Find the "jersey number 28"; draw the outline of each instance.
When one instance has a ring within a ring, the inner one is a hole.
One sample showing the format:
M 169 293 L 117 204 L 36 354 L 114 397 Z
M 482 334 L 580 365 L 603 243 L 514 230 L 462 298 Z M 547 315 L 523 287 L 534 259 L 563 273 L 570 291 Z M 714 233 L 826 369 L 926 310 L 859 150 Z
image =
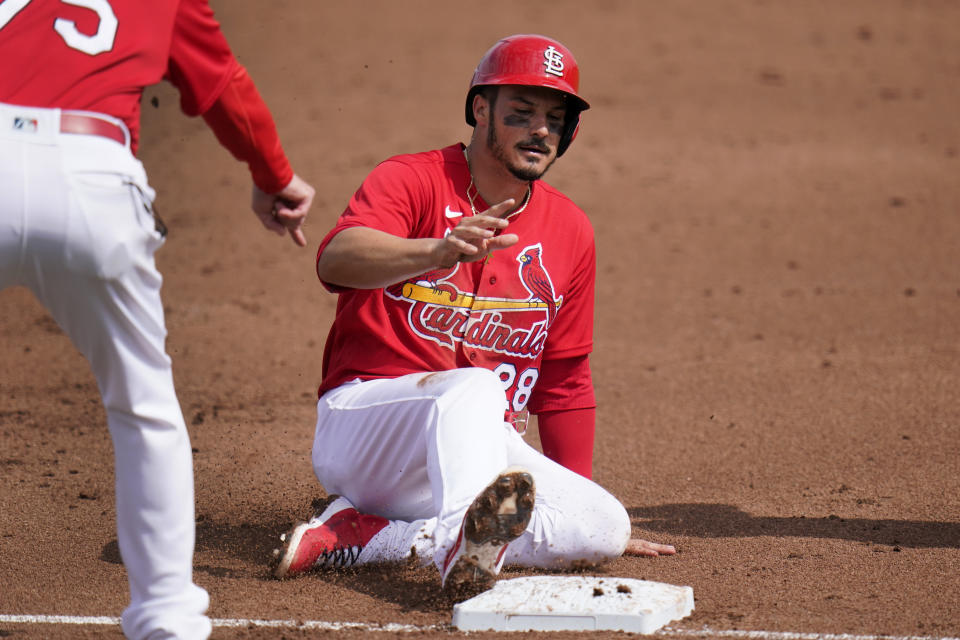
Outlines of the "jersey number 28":
M 524 370 L 518 377 L 516 367 L 509 363 L 502 363 L 493 370 L 499 377 L 507 393 L 516 381 L 517 387 L 512 398 L 508 398 L 512 411 L 522 411 L 526 406 L 539 375 L 538 369 L 532 367 Z
M 91 56 L 111 50 L 113 46 L 117 30 L 118 22 L 108 0 L 59 0 L 64 3 L 86 8 L 95 12 L 100 20 L 96 34 L 88 35 L 79 32 L 74 21 L 63 18 L 58 18 L 54 21 L 53 28 L 61 37 L 68 46 Z M 0 5 L 0 30 L 14 17 L 33 0 L 4 0 Z

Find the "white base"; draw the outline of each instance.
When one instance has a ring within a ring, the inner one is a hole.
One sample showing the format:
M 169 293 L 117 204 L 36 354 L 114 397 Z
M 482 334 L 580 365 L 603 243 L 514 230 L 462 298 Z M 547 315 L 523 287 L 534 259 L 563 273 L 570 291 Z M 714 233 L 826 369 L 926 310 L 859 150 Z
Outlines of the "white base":
M 498 581 L 492 589 L 454 606 L 452 625 L 462 631 L 490 630 L 505 631 L 610 630 L 650 634 L 672 621 L 688 616 L 694 609 L 693 588 L 688 586 L 678 586 L 635 579 L 598 576 L 535 576 Z

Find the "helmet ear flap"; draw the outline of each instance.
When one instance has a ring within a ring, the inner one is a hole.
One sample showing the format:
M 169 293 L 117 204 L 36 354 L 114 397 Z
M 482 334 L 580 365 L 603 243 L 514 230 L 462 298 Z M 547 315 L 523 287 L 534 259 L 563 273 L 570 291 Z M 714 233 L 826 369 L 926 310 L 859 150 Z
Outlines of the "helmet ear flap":
M 577 110 L 574 114 L 571 108 L 571 112 L 567 117 L 564 127 L 564 131 L 558 144 L 557 157 L 561 157 L 576 137 L 578 133 L 580 125 L 580 116 L 581 110 Z

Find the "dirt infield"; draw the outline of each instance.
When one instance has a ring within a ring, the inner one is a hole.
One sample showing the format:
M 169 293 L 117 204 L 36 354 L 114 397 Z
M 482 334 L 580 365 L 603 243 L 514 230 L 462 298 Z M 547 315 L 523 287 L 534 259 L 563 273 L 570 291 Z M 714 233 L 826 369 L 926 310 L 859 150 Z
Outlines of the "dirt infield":
M 588 211 L 596 229 L 599 254 L 594 372 L 599 404 L 594 477 L 627 504 L 637 535 L 678 545 L 677 557 L 652 559 L 623 558 L 596 572 L 693 586 L 697 611 L 673 628 L 906 636 L 960 636 L 960 31 L 960 4 L 945 0 L 677 0 L 625 0 L 463 3 L 419 0 L 347 2 L 220 0 L 213 3 L 228 37 L 273 110 L 293 165 L 319 191 L 305 249 L 262 231 L 248 208 L 249 179 L 200 121 L 182 117 L 170 86 L 151 87 L 145 100 L 142 155 L 171 234 L 159 255 L 176 384 L 194 444 L 197 487 L 196 580 L 211 593 L 213 618 L 411 624 L 416 636 L 455 636 L 435 571 L 404 568 L 384 573 L 369 568 L 279 582 L 270 579 L 266 562 L 277 536 L 321 494 L 309 458 L 323 343 L 336 301 L 315 281 L 315 247 L 367 172 L 387 155 L 437 148 L 470 136 L 461 113 L 470 72 L 484 50 L 501 36 L 522 32 L 548 33 L 571 47 L 582 67 L 582 93 L 592 104 L 575 143 L 546 178 Z M 112 453 L 96 386 L 85 362 L 25 289 L 0 292 L 0 614 L 119 616 L 128 597 L 114 531 Z M 118 627 L 0 622 L 0 638 L 121 637 Z M 327 637 L 333 630 L 216 628 L 215 638 Z

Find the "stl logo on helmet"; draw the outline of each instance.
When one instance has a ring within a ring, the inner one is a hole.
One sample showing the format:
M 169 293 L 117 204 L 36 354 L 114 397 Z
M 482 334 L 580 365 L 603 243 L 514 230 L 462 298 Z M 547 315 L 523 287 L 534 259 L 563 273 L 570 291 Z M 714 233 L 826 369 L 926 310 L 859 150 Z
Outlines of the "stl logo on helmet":
M 551 45 L 544 52 L 544 60 L 545 72 L 559 77 L 563 77 L 564 66 L 563 61 L 563 54 L 555 49 L 555 47 Z

